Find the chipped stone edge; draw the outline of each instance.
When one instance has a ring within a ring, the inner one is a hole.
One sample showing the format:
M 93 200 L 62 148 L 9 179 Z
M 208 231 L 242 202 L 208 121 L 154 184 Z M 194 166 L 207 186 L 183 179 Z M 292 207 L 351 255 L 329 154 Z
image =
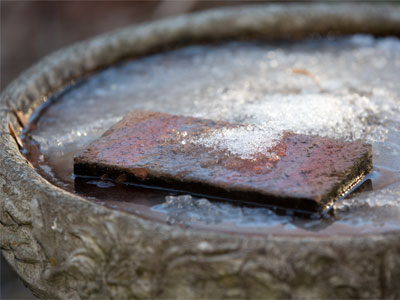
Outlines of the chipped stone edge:
M 187 229 L 155 223 L 130 214 L 104 208 L 52 185 L 35 172 L 24 159 L 8 130 L 8 123 L 18 132 L 22 131 L 18 121 L 6 104 L 6 99 L 29 116 L 50 95 L 79 78 L 129 57 L 138 57 L 161 49 L 166 45 L 180 45 L 236 37 L 249 36 L 301 38 L 310 34 L 326 34 L 330 32 L 400 35 L 400 10 L 398 5 L 357 4 L 318 4 L 264 5 L 218 9 L 126 28 L 78 43 L 49 55 L 20 76 L 0 95 L 0 246 L 3 254 L 34 294 L 42 298 L 270 298 L 400 298 L 400 232 L 352 237 L 340 236 L 320 238 L 232 235 Z

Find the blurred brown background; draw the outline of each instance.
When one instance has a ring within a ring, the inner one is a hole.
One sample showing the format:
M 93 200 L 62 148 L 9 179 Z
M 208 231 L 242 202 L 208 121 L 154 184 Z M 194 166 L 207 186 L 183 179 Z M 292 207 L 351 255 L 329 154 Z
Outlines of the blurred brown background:
M 193 0 L 165 1 L 29 1 L 1 0 L 1 77 L 0 86 L 2 90 L 20 73 L 48 53 L 77 41 L 124 26 L 148 21 L 167 16 L 207 9 L 220 6 L 237 5 L 245 3 L 252 3 L 261 1 L 198 1 Z
M 24 70 L 28 68 L 47 54 L 55 50 L 80 40 L 127 25 L 149 21 L 168 16 L 202 10 L 220 6 L 236 5 L 246 3 L 252 3 L 257 1 L 196 1 L 192 0 L 168 1 L 30 1 L 0 0 L 1 10 L 1 55 L 0 92 Z M 1 280 L 0 291 L 1 299 L 36 299 L 25 287 L 5 260 L 1 255 Z

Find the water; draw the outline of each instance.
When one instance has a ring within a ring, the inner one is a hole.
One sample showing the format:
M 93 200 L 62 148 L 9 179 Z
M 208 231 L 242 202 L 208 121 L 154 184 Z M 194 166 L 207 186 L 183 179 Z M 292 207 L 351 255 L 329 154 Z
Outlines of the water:
M 344 38 L 311 40 L 296 43 L 238 42 L 204 46 L 193 46 L 144 58 L 112 67 L 76 84 L 53 98 L 50 105 L 44 108 L 29 133 L 34 143 L 41 148 L 29 147 L 28 154 L 41 174 L 57 185 L 85 196 L 97 203 L 174 225 L 216 230 L 262 234 L 326 235 L 335 234 L 359 234 L 400 230 L 400 84 L 400 40 L 396 38 L 376 38 L 366 35 L 359 35 Z M 265 151 L 260 141 L 268 141 L 267 148 L 272 147 L 283 131 L 290 130 L 297 133 L 314 134 L 353 141 L 362 138 L 373 145 L 374 172 L 370 177 L 373 188 L 336 203 L 333 215 L 321 220 L 313 220 L 278 214 L 266 208 L 243 207 L 234 204 L 213 202 L 203 199 L 173 196 L 166 192 L 124 186 L 92 180 L 88 183 L 75 181 L 72 175 L 72 157 L 125 115 L 130 109 L 141 109 L 242 123 L 240 130 L 215 132 L 190 142 L 206 144 L 248 158 L 258 151 Z

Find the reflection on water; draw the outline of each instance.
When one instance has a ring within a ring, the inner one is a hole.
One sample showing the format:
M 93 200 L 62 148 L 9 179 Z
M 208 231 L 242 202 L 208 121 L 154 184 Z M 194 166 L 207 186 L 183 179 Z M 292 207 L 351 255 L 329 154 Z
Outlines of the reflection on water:
M 228 203 L 186 198 L 164 198 L 170 193 L 92 180 L 79 188 L 76 192 L 100 204 L 176 225 L 234 232 L 250 232 L 260 234 L 291 234 L 300 235 L 358 234 L 396 230 L 400 229 L 400 87 L 400 41 L 396 38 L 374 38 L 370 36 L 359 35 L 344 38 L 312 40 L 296 43 L 238 42 L 219 45 L 195 46 L 147 57 L 110 68 L 80 82 L 50 99 L 52 104 L 43 109 L 25 139 L 32 142 L 26 151 L 40 172 L 56 185 L 74 192 L 74 179 L 72 175 L 72 156 L 98 137 L 131 109 L 144 109 L 184 115 L 251 124 L 261 131 L 272 127 L 277 132 L 285 130 L 351 140 L 364 139 L 373 145 L 374 161 L 374 172 L 370 177 L 373 187 L 335 203 L 334 215 L 320 221 L 279 214 L 266 208 L 246 207 Z M 243 150 L 243 139 L 230 138 L 227 147 Z M 197 203 L 205 204 L 198 208 Z

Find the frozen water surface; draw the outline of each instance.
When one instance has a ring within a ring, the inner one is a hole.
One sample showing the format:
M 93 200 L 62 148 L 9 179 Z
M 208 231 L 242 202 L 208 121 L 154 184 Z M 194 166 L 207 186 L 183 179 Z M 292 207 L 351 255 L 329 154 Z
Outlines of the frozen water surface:
M 279 216 L 267 209 L 243 207 L 182 196 L 160 196 L 155 206 L 139 204 L 132 200 L 118 201 L 117 196 L 110 196 L 103 204 L 136 213 L 190 226 L 243 231 L 247 230 L 266 233 L 316 230 L 323 234 L 342 232 L 360 233 L 400 229 L 400 41 L 396 38 L 375 38 L 366 34 L 342 38 L 311 40 L 296 43 L 236 42 L 218 45 L 193 46 L 124 63 L 105 70 L 82 81 L 54 97 L 52 104 L 43 111 L 32 134 L 33 139 L 40 145 L 43 156 L 40 162 L 41 173 L 51 174 L 54 183 L 73 190 L 72 156 L 119 120 L 131 109 L 151 110 L 242 123 L 242 127 L 215 131 L 190 142 L 222 149 L 249 159 L 254 153 L 270 149 L 285 130 L 350 140 L 363 139 L 373 144 L 374 162 L 373 189 L 341 201 L 335 204 L 335 218 L 324 221 L 302 221 L 290 216 Z

